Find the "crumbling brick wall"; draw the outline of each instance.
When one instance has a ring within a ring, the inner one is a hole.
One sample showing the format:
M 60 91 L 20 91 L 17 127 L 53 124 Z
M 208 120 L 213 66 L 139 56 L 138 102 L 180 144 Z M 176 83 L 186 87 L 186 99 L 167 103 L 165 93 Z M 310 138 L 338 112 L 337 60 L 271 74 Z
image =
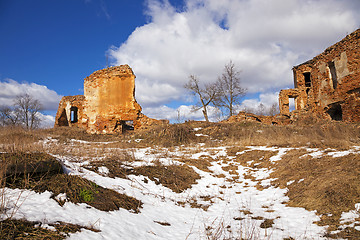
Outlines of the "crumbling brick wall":
M 64 96 L 61 100 L 59 104 L 59 106 L 55 119 L 55 126 L 76 126 L 80 127 L 82 126 L 86 126 L 86 122 L 87 120 L 84 114 L 84 107 L 83 109 L 85 97 L 82 95 L 77 95 L 75 96 Z
M 142 109 L 135 99 L 135 76 L 131 68 L 127 65 L 123 65 L 96 71 L 84 80 L 84 94 L 86 97 L 86 102 L 85 111 L 89 121 L 89 132 L 107 132 L 120 131 L 124 121 L 132 121 L 135 128 L 141 127 L 138 119 Z
M 138 129 L 143 126 L 152 124 L 158 120 L 152 119 L 147 117 L 141 113 L 141 106 L 136 102 L 135 95 L 135 76 L 131 68 L 127 65 L 122 65 L 99 70 L 84 79 L 84 95 L 70 96 L 66 96 L 61 99 L 55 121 L 55 127 L 60 126 L 75 126 L 84 128 L 91 133 L 107 133 L 122 132 L 126 128 L 131 128 Z
M 279 96 L 279 105 L 281 114 L 289 115 L 289 98 L 295 98 L 295 110 L 307 110 L 315 113 L 319 116 L 326 119 L 341 120 L 352 122 L 356 122 L 360 121 L 360 44 L 360 28 L 344 38 L 339 42 L 328 48 L 324 52 L 310 60 L 293 68 L 294 78 L 294 89 L 281 90 Z

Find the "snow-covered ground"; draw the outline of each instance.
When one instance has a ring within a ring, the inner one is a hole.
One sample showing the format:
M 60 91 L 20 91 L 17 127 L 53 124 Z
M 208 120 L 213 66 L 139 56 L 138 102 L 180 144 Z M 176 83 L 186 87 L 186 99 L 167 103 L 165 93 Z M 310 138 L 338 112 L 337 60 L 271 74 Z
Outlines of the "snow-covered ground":
M 215 147 L 207 147 L 199 145 L 193 147 L 182 147 L 169 149 L 159 148 L 155 151 L 149 148 L 132 149 L 135 157 L 138 161 L 131 163 L 135 166 L 148 165 L 156 160 L 164 164 L 184 164 L 176 160 L 180 157 L 197 159 L 204 155 L 212 158 L 210 171 L 203 171 L 193 166 L 191 167 L 202 177 L 192 187 L 180 193 L 176 193 L 166 187 L 156 184 L 147 177 L 131 175 L 128 179 L 106 177 L 107 171 L 106 167 L 101 167 L 99 173 L 95 173 L 84 168 L 85 163 L 73 158 L 62 156 L 56 156 L 65 166 L 69 174 L 79 175 L 94 182 L 103 187 L 109 188 L 142 201 L 143 205 L 138 214 L 122 209 L 115 211 L 106 212 L 98 210 L 85 204 L 75 204 L 67 201 L 62 207 L 54 200 L 50 198 L 51 192 L 37 193 L 32 191 L 5 188 L 7 215 L 12 214 L 14 218 L 24 218 L 31 221 L 40 221 L 44 225 L 58 221 L 94 227 L 101 232 L 85 230 L 70 235 L 69 239 L 207 239 L 208 235 L 222 239 L 281 239 L 291 237 L 295 239 L 322 239 L 327 229 L 315 224 L 319 219 L 315 212 L 308 211 L 303 208 L 288 207 L 285 203 L 289 200 L 285 195 L 288 190 L 270 186 L 270 169 L 243 166 L 236 161 L 236 156 L 243 154 L 248 151 L 259 150 L 275 152 L 269 161 L 279 161 L 290 148 L 260 147 L 250 147 L 231 156 L 226 151 L 231 146 Z M 339 152 L 314 149 L 308 149 L 310 155 L 316 157 L 326 154 L 336 157 L 359 151 L 359 147 L 347 151 Z M 263 228 L 259 226 L 267 219 L 274 220 L 271 228 Z M 344 214 L 343 219 L 358 218 L 357 211 Z M 205 208 L 193 208 L 189 203 L 195 200 Z M 235 173 L 223 169 L 231 165 L 237 167 Z M 256 185 L 268 186 L 261 190 Z M 188 204 L 178 204 L 184 201 Z M 248 159 L 252 161 L 259 159 Z M 252 178 L 246 177 L 250 174 Z

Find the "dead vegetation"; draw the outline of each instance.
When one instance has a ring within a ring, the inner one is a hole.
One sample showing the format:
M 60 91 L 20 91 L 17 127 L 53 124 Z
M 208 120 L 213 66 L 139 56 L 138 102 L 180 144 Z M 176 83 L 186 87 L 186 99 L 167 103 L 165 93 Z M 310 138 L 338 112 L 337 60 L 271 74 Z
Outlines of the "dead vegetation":
M 58 200 L 61 205 L 66 201 L 77 203 L 86 203 L 102 211 L 111 211 L 123 208 L 137 213 L 142 204 L 139 200 L 117 192 L 113 190 L 104 188 L 90 181 L 78 176 L 63 174 L 61 165 L 55 158 L 43 153 L 4 153 L 0 155 L 1 159 L 1 163 L 5 170 L 1 178 L 4 182 L 4 186 L 12 188 L 31 189 L 37 192 L 51 191 L 54 199 L 60 194 L 66 194 L 66 200 Z
M 188 166 L 184 165 L 167 165 L 169 166 L 161 165 L 156 165 L 154 166 L 145 166 L 139 167 L 134 169 L 136 175 L 141 175 L 146 176 L 157 184 L 161 184 L 164 186 L 169 188 L 175 192 L 179 193 L 191 187 L 191 185 L 195 184 L 197 179 L 200 179 L 200 177 L 193 169 Z
M 50 239 L 54 239 L 58 240 L 65 239 L 69 236 L 69 233 L 74 233 L 82 230 L 80 229 L 85 229 L 97 232 L 100 232 L 93 228 L 86 227 L 78 225 L 67 223 L 62 222 L 58 222 L 54 224 L 47 224 L 55 229 L 53 230 L 47 229 L 42 227 L 40 222 L 33 222 L 25 220 L 5 219 L 7 220 L 0 221 L 0 239 L 32 239 L 37 240 Z
M 123 208 L 130 211 L 138 213 L 142 205 L 142 202 L 132 197 L 122 194 L 110 189 L 104 188 L 90 181 L 85 179 L 78 176 L 72 175 L 58 174 L 45 181 L 40 182 L 33 190 L 40 192 L 49 191 L 53 193 L 52 197 L 55 199 L 59 194 L 66 193 L 66 201 L 70 201 L 74 203 L 85 203 L 97 209 L 104 211 L 109 211 L 118 210 L 119 208 Z M 61 205 L 65 202 L 61 200 L 57 200 Z
M 213 159 L 211 157 L 207 156 L 200 156 L 199 159 L 187 158 L 181 158 L 177 160 L 184 163 L 187 165 L 194 166 L 199 169 L 203 171 L 211 172 L 208 167 L 212 166 L 211 165 L 211 161 L 213 161 Z
M 289 189 L 287 194 L 290 199 L 287 205 L 295 207 L 304 207 L 309 210 L 316 210 L 322 219 L 317 223 L 322 226 L 329 225 L 328 232 L 337 230 L 340 225 L 340 217 L 343 212 L 347 212 L 354 209 L 355 204 L 359 202 L 360 196 L 360 154 L 351 154 L 340 157 L 334 157 L 325 155 L 315 159 L 304 150 L 292 150 L 282 157 L 282 160 L 276 163 L 271 177 L 277 179 L 272 183 L 278 186 Z M 344 237 L 343 232 L 332 237 Z M 360 237 L 358 230 L 356 238 Z M 355 233 L 350 231 L 353 237 Z
M 303 146 L 318 147 L 347 148 L 352 145 L 360 143 L 360 126 L 356 124 L 352 124 L 340 122 L 334 122 L 323 124 L 306 125 L 304 124 L 296 124 L 283 126 L 277 125 L 267 125 L 256 122 L 236 122 L 234 123 L 215 123 L 211 126 L 200 130 L 199 133 L 206 134 L 210 138 L 227 142 L 227 143 L 232 142 L 240 146 L 269 146 L 292 147 L 299 147 Z
M 341 213 L 353 210 L 360 197 L 360 154 L 351 154 L 341 157 L 334 157 L 326 155 L 316 158 L 310 156 L 308 151 L 299 147 L 313 147 L 321 149 L 331 148 L 345 151 L 354 145 L 360 145 L 360 125 L 339 122 L 289 125 L 290 126 L 264 125 L 256 122 L 220 123 L 186 122 L 188 123 L 157 127 L 137 132 L 125 136 L 111 135 L 92 135 L 78 129 L 66 128 L 27 131 L 20 128 L 0 128 L 0 151 L 7 152 L 0 155 L 1 171 L 6 175 L 6 166 L 16 159 L 27 158 L 29 161 L 23 167 L 25 175 L 18 172 L 10 177 L 2 178 L 2 186 L 26 188 L 41 192 L 47 190 L 53 192 L 53 198 L 62 193 L 66 193 L 67 200 L 76 203 L 86 203 L 96 208 L 107 211 L 124 208 L 138 213 L 142 203 L 135 199 L 97 185 L 80 177 L 46 172 L 39 175 L 31 174 L 29 169 L 41 169 L 41 165 L 31 165 L 39 159 L 46 159 L 44 151 L 81 157 L 86 155 L 100 157 L 101 161 L 92 161 L 88 168 L 99 173 L 99 167 L 105 166 L 109 170 L 108 177 L 126 178 L 130 175 L 143 175 L 145 183 L 149 179 L 178 193 L 190 188 L 200 177 L 189 165 L 206 172 L 214 159 L 204 156 L 198 159 L 186 158 L 176 158 L 181 164 L 164 165 L 160 163 L 148 166 L 132 167 L 130 163 L 137 161 L 131 152 L 130 147 L 155 146 L 173 147 L 183 145 L 190 145 L 202 142 L 204 147 L 224 145 L 232 145 L 227 150 L 228 156 L 234 156 L 233 163 L 224 161 L 223 170 L 228 171 L 236 177 L 237 164 L 253 168 L 271 168 L 273 172 L 270 177 L 276 179 L 272 185 L 288 188 L 289 206 L 304 207 L 309 210 L 316 210 L 321 217 L 318 225 L 329 226 L 327 237 L 337 238 L 360 239 L 359 231 L 349 227 L 336 234 L 330 232 L 339 229 Z M 245 147 L 250 145 L 288 147 L 297 148 L 286 153 L 281 160 L 273 163 L 269 159 L 279 151 L 268 151 L 252 150 Z M 58 148 L 46 149 L 38 142 L 49 137 L 58 140 Z M 209 205 L 190 200 L 191 206 L 207 209 Z M 70 145 L 71 139 L 88 141 L 93 144 Z M 271 220 L 264 219 L 263 227 L 272 226 Z M 250 172 L 244 177 L 254 179 Z M 97 142 L 113 142 L 105 145 Z M 143 139 L 138 143 L 133 141 L 136 139 Z M 57 200 L 60 204 L 64 204 L 63 200 Z M 195 133 L 204 135 L 198 138 Z M 237 153 L 246 150 L 241 155 Z M 5 209 L 0 205 L 0 211 Z M 16 165 L 21 166 L 20 161 Z M 118 147 L 117 151 L 112 149 Z
M 145 130 L 135 133 L 136 138 L 142 139 L 148 144 L 152 145 L 156 145 L 166 147 L 177 146 L 185 144 L 195 143 L 197 138 L 195 135 L 193 128 L 186 124 L 174 124 L 172 125 L 162 125 L 154 127 L 150 129 Z
M 111 177 L 128 178 L 128 175 L 139 175 L 146 176 L 157 184 L 161 184 L 164 186 L 169 188 L 173 191 L 179 193 L 191 187 L 191 185 L 195 184 L 197 179 L 200 179 L 200 176 L 190 167 L 186 165 L 174 164 L 168 165 L 164 165 L 158 162 L 154 165 L 135 167 L 129 165 L 125 165 L 123 161 L 114 161 L 114 159 L 104 159 L 106 160 L 97 161 L 93 162 L 85 168 L 98 172 L 99 168 L 105 166 L 109 171 L 108 176 Z
M 273 164 L 270 162 L 270 158 L 278 153 L 278 151 L 274 151 L 254 150 L 249 150 L 245 152 L 236 156 L 236 162 L 237 162 L 244 166 L 248 166 L 252 168 L 263 168 L 268 167 Z
M 70 139 L 83 140 L 83 141 L 96 142 L 103 142 L 118 141 L 123 139 L 124 137 L 122 135 L 106 134 L 91 134 L 86 132 L 86 130 L 80 128 L 74 127 L 55 127 L 57 128 L 45 129 L 40 129 L 36 131 L 41 135 L 50 136 L 55 139 L 59 140 L 61 142 L 66 142 Z

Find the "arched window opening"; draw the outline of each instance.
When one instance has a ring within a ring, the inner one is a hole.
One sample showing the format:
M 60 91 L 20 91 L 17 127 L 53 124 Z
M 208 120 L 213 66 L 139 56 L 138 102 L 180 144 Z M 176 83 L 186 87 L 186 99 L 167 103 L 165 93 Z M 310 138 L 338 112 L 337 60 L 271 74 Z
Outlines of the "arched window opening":
M 78 108 L 76 107 L 71 107 L 70 112 L 70 119 L 71 123 L 75 123 L 78 122 Z

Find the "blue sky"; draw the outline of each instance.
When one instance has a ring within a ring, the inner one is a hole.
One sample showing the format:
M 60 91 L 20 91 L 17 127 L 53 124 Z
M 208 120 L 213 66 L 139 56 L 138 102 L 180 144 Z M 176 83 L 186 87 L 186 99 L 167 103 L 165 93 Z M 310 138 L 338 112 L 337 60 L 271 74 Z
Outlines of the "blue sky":
M 193 100 L 182 87 L 190 74 L 196 74 L 203 83 L 214 81 L 220 74 L 225 64 L 231 59 L 241 72 L 242 83 L 248 90 L 248 95 L 239 109 L 246 107 L 257 107 L 261 102 L 267 106 L 277 102 L 277 93 L 281 88 L 292 87 L 292 67 L 311 58 L 350 33 L 360 27 L 360 1 L 355 0 L 196 0 L 31 0 L 0 0 L 0 105 L 10 105 L 14 96 L 24 92 L 36 94 L 46 108 L 45 113 L 54 116 L 60 96 L 83 94 L 83 79 L 95 71 L 106 67 L 107 62 L 111 65 L 130 64 L 136 75 L 136 97 L 144 111 L 149 117 L 175 119 L 180 111 L 183 118 L 202 119 L 201 112 L 194 113 L 190 112 Z M 214 108 L 211 112 L 213 121 L 217 119 L 217 114 Z M 47 120 L 52 121 L 53 117 L 49 116 Z
M 55 90 L 62 95 L 83 94 L 78 90 L 82 88 L 82 79 L 96 70 L 106 67 L 106 52 L 110 46 L 124 42 L 137 26 L 145 25 L 144 6 L 142 2 L 129 0 L 121 1 L 109 1 L 57 0 L 53 1 L 41 0 L 1 0 L 0 5 L 0 27 L 2 35 L 0 39 L 0 78 L 10 78 L 20 81 L 34 82 Z

